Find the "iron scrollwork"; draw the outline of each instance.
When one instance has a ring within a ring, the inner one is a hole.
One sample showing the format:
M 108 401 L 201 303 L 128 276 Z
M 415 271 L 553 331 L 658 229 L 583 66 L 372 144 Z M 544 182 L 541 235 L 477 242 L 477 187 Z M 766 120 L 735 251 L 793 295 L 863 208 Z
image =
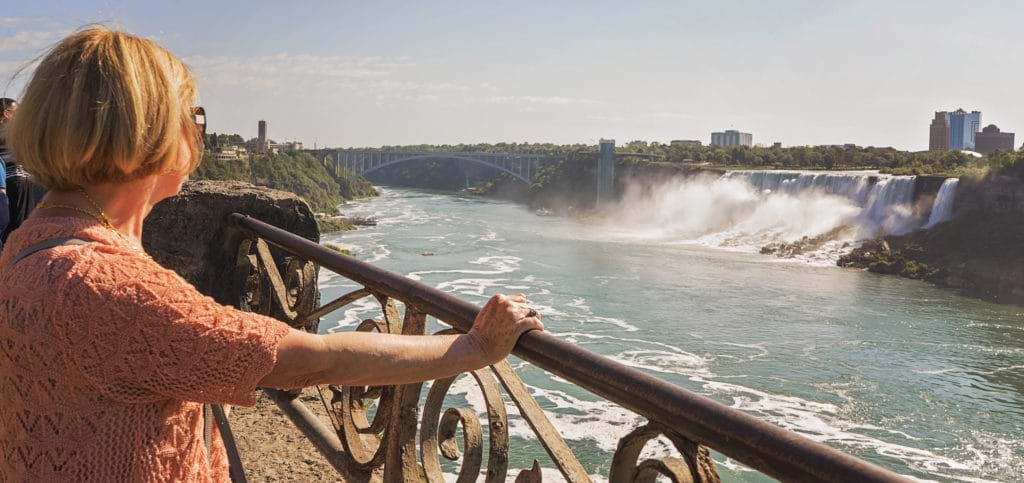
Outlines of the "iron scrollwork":
M 621 482 L 653 483 L 660 476 L 666 477 L 675 483 L 716 483 L 720 481 L 713 461 L 707 448 L 691 441 L 679 434 L 659 424 L 650 423 L 638 428 L 620 440 L 612 461 L 610 476 L 610 481 Z M 651 440 L 663 435 L 669 440 L 683 458 L 669 456 L 639 461 L 643 449 Z
M 458 377 L 471 376 L 483 393 L 488 423 L 488 454 L 485 482 L 506 481 L 509 469 L 509 428 L 502 388 L 517 408 L 563 477 L 570 482 L 591 482 L 591 478 L 509 363 L 503 361 L 486 368 L 432 382 L 426 396 L 421 420 L 418 413 L 423 384 L 375 387 L 321 385 L 316 387 L 343 449 L 344 466 L 375 480 L 381 477 L 388 482 L 444 482 L 439 457 L 462 462 L 457 481 L 461 483 L 480 480 L 483 463 L 484 432 L 479 415 L 471 408 L 444 408 L 445 397 Z M 361 321 L 355 331 L 393 334 L 420 335 L 426 334 L 426 313 L 407 303 L 402 317 L 396 300 L 362 287 L 318 308 L 317 265 L 296 257 L 285 257 L 279 265 L 266 242 L 259 238 L 243 239 L 236 260 L 235 283 L 244 288 L 239 305 L 245 310 L 274 316 L 302 329 L 315 330 L 318 318 L 372 294 L 379 301 L 383 317 Z M 675 482 L 714 483 L 720 480 L 708 449 L 657 423 L 648 423 L 622 438 L 611 462 L 610 480 L 614 482 L 652 482 L 663 476 Z M 681 456 L 640 460 L 644 446 L 659 436 L 666 436 Z M 531 468 L 519 471 L 514 481 L 523 483 L 542 482 L 541 465 L 535 460 Z M 461 427 L 463 445 L 460 451 L 456 435 Z M 451 329 L 440 333 L 458 333 Z
M 452 384 L 459 376 L 433 381 L 426 399 L 421 423 L 420 446 L 421 458 L 426 479 L 430 483 L 439 483 L 444 481 L 440 466 L 438 452 L 452 462 L 460 458 L 460 454 L 455 436 L 460 424 L 463 431 L 464 450 L 463 462 L 457 479 L 458 483 L 468 483 L 478 480 L 482 463 L 482 428 L 476 412 L 468 408 L 450 408 L 441 413 L 445 397 Z M 486 481 L 490 483 L 505 481 L 508 467 L 509 434 L 507 414 L 497 381 L 486 367 L 470 373 L 483 393 L 488 419 L 489 448 Z M 439 333 L 446 334 L 458 333 L 450 329 Z
M 274 316 L 298 328 L 310 329 L 306 316 L 315 310 L 319 299 L 316 280 L 317 268 L 314 263 L 295 257 L 286 257 L 283 262 L 284 270 L 283 275 L 265 240 L 258 239 L 245 239 L 241 241 L 236 259 L 236 280 L 242 284 L 242 298 L 239 304 L 242 308 L 257 313 Z

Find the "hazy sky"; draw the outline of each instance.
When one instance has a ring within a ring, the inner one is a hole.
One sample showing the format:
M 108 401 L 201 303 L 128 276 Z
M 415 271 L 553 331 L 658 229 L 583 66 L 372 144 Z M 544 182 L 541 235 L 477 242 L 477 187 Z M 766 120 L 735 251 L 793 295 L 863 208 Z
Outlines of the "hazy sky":
M 17 95 L 26 80 L 7 81 L 18 66 L 25 65 L 63 35 L 89 22 L 102 22 L 155 39 L 186 60 L 195 71 L 213 131 L 255 136 L 257 119 L 269 121 L 271 138 L 331 146 L 512 141 L 595 143 L 601 137 L 650 140 L 699 139 L 708 143 L 711 131 L 732 128 L 753 133 L 755 143 L 888 145 L 914 150 L 927 148 L 928 124 L 935 110 L 962 108 L 983 111 L 982 121 L 1024 134 L 1024 1 L 766 1 L 632 2 L 562 1 L 314 2 L 300 1 L 5 1 L 0 13 L 0 70 L 7 95 Z

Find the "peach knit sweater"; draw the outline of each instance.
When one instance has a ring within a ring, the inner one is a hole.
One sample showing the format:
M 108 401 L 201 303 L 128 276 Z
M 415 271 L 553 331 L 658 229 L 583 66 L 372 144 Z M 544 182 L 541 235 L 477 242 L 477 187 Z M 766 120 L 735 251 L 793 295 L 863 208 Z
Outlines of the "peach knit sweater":
M 256 383 L 273 369 L 279 342 L 290 329 L 276 320 L 225 307 L 198 292 L 182 278 L 131 249 L 127 243 L 95 222 L 72 218 L 34 218 L 12 234 L 0 257 L 0 482 L 41 481 L 229 481 L 225 450 L 216 431 L 211 455 L 207 456 L 202 437 L 202 403 L 254 405 Z M 97 241 L 83 246 L 62 246 L 36 253 L 12 267 L 11 261 L 25 246 L 62 237 L 81 237 Z

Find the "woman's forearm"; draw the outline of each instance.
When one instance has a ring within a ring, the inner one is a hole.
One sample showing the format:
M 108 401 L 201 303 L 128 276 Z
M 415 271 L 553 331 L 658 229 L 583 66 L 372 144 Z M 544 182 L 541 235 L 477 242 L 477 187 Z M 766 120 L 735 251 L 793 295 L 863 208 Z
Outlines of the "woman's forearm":
M 292 329 L 279 343 L 274 368 L 258 384 L 263 387 L 292 388 L 323 384 L 358 386 L 396 385 L 438 379 L 477 369 L 501 360 L 509 354 L 520 336 L 528 330 L 544 330 L 539 315 L 527 306 L 525 296 L 494 295 L 480 310 L 469 333 L 460 335 L 416 336 L 357 332 L 317 335 Z
M 294 331 L 283 339 L 278 351 L 278 363 L 272 372 L 261 381 L 260 386 L 283 388 L 302 387 L 319 384 L 362 386 L 391 385 L 438 379 L 477 369 L 490 363 L 485 352 L 467 335 L 406 336 L 372 333 L 352 332 L 322 335 L 315 335 Z
M 488 364 L 480 347 L 475 347 L 469 335 L 407 336 L 353 332 L 344 334 L 332 334 L 323 336 L 329 364 L 322 376 L 324 383 L 343 385 L 391 385 L 438 379 L 477 369 Z

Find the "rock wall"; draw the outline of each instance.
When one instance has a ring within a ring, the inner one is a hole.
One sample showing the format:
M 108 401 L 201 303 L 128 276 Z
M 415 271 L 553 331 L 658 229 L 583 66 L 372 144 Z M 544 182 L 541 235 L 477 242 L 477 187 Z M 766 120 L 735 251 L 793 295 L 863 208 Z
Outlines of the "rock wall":
M 1019 177 L 1006 175 L 991 175 L 981 178 L 965 178 L 961 179 L 956 191 L 954 202 L 954 217 L 958 217 L 973 213 L 1017 213 L 1024 217 L 1024 180 Z
M 923 198 L 928 202 L 933 201 L 942 185 L 947 178 L 946 176 L 922 175 L 915 178 L 913 201 L 917 202 Z
M 228 225 L 227 218 L 232 213 L 242 213 L 314 241 L 319 241 L 319 233 L 314 216 L 307 203 L 295 194 L 273 190 L 235 181 L 197 181 L 187 183 L 179 195 L 159 203 L 146 220 L 143 235 L 144 247 L 158 263 L 175 271 L 202 292 L 227 305 L 236 305 L 241 294 L 235 281 L 231 280 L 239 244 L 242 238 L 240 233 Z M 283 271 L 283 254 L 272 248 L 272 252 L 278 261 L 279 269 Z
M 918 230 L 902 236 L 891 236 L 867 242 L 839 260 L 839 266 L 862 268 L 877 273 L 898 275 L 909 278 L 926 280 L 940 286 L 956 289 L 963 294 L 995 302 L 1024 305 L 1024 224 L 1019 214 L 1012 212 L 987 213 L 973 211 L 970 215 L 959 217 L 928 230 Z

